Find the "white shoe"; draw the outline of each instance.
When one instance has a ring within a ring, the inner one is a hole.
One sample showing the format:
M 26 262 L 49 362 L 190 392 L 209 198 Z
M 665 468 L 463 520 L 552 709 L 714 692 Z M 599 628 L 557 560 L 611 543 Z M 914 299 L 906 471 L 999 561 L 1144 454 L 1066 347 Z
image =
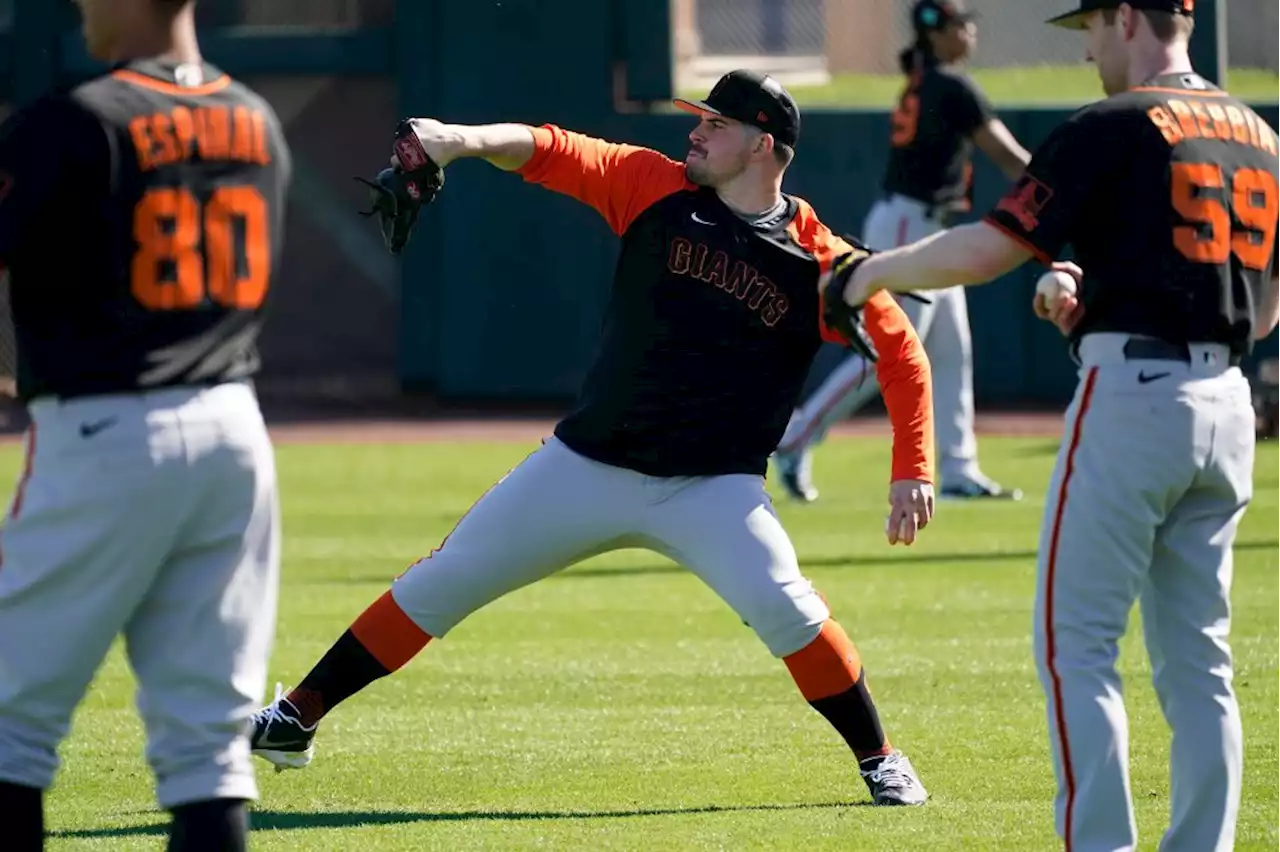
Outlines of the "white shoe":
M 895 749 L 888 754 L 864 759 L 859 765 L 860 772 L 871 793 L 873 804 L 890 806 L 907 805 L 922 805 L 927 801 L 928 795 L 908 758 Z

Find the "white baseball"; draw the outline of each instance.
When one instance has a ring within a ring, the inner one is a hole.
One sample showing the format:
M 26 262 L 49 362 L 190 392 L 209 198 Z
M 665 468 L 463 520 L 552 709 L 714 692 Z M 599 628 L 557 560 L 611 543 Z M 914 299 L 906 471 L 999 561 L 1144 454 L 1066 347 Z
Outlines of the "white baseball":
M 1075 296 L 1077 289 L 1076 279 L 1064 271 L 1052 270 L 1047 272 L 1039 278 L 1036 284 L 1036 294 L 1043 297 L 1046 303 L 1056 299 L 1061 295 Z

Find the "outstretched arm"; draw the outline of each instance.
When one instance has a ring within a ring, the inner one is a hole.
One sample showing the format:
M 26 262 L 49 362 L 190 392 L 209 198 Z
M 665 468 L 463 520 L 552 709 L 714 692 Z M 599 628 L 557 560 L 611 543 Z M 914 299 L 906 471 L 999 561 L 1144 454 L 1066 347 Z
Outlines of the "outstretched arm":
M 942 231 L 912 244 L 866 258 L 852 277 L 845 297 L 854 305 L 879 289 L 897 292 L 934 290 L 989 282 L 1017 268 L 1034 256 L 1033 249 L 986 222 L 977 222 Z M 860 290 L 853 289 L 856 281 Z
M 879 290 L 898 292 L 929 290 L 986 283 L 1002 276 L 1034 257 L 1048 267 L 1069 242 L 1082 209 L 1096 185 L 1108 179 L 1111 171 L 1125 166 L 1106 150 L 1112 135 L 1106 114 L 1080 113 L 1059 127 L 1040 148 L 1020 179 L 982 221 L 937 233 L 913 244 L 874 255 L 860 264 L 849 279 L 845 294 L 850 304 L 858 305 Z
M 518 172 L 525 180 L 577 199 L 599 211 L 616 234 L 622 234 L 637 216 L 656 201 L 679 190 L 692 187 L 686 177 L 683 165 L 651 149 L 606 141 L 549 125 L 535 128 L 520 124 L 450 125 L 430 119 L 413 119 L 411 123 L 426 153 L 442 167 L 459 158 L 480 158 L 503 170 Z

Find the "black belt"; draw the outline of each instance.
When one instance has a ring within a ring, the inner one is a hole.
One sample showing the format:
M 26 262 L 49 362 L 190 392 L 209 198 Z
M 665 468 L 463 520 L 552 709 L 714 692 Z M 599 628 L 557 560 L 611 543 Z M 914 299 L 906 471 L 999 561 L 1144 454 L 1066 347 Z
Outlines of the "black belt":
M 1177 343 L 1152 338 L 1132 337 L 1124 344 L 1123 353 L 1127 360 L 1157 360 L 1176 361 L 1190 364 L 1192 360 L 1189 344 Z M 1230 366 L 1238 366 L 1241 362 L 1241 356 L 1232 350 L 1230 357 Z

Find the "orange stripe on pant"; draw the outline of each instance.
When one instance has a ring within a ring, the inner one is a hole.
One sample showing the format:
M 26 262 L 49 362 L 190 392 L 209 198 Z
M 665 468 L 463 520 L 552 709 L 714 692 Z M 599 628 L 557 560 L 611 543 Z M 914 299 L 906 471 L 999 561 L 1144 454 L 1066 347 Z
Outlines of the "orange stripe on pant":
M 22 471 L 12 499 L 9 515 L 9 520 L 17 519 L 22 509 L 28 485 L 32 475 L 37 436 L 35 423 L 31 423 L 28 427 L 25 445 Z M 0 547 L 0 568 L 4 561 L 3 549 Z
M 862 673 L 862 665 L 857 650 L 841 626 L 832 619 L 828 619 L 823 625 L 817 637 L 808 645 L 783 660 L 805 699 L 811 702 L 843 693 L 854 686 Z
M 22 509 L 25 496 L 33 470 L 33 459 L 36 451 L 37 433 L 35 424 L 31 423 L 28 428 L 22 472 L 15 493 L 11 508 L 10 519 L 18 518 Z
M 457 520 L 453 526 L 436 547 L 432 549 L 428 555 L 416 561 L 399 574 L 397 578 L 403 575 L 412 567 L 425 559 L 429 559 L 445 547 L 450 538 L 466 518 L 486 496 L 505 480 L 519 465 L 510 469 L 488 487 Z M 535 454 L 538 450 L 534 450 L 519 463 L 522 464 Z M 541 441 L 540 448 L 546 445 L 547 439 Z
M 1061 531 L 1070 481 L 1074 471 L 1075 455 L 1080 444 L 1083 420 L 1090 404 L 1097 378 L 1098 368 L 1094 367 L 1086 375 L 1080 403 L 1073 426 L 1058 493 L 1046 564 L 1044 619 L 1046 666 L 1050 676 L 1066 790 L 1064 840 L 1066 852 L 1071 851 L 1071 829 L 1076 791 L 1067 733 L 1061 682 L 1055 663 L 1056 643 L 1053 628 L 1054 601 L 1053 593 Z

